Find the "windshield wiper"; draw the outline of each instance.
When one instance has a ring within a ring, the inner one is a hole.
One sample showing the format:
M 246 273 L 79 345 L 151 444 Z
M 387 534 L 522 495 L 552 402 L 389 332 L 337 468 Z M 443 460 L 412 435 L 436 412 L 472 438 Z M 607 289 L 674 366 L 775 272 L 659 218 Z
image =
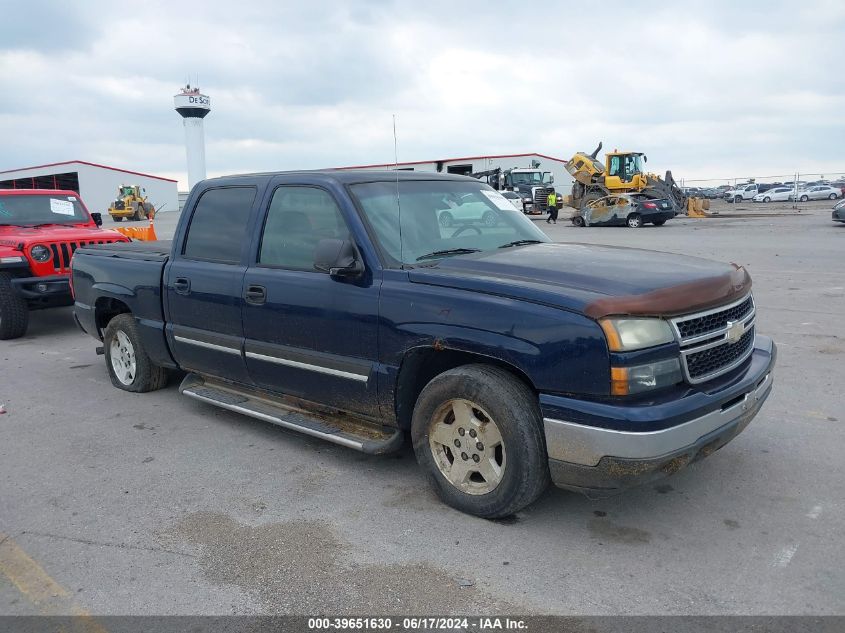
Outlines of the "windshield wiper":
M 439 250 L 417 257 L 416 261 L 442 256 L 465 254 L 477 252 L 481 252 L 481 249 L 475 248 L 455 248 L 451 249 Z
M 524 245 L 531 244 L 544 243 L 540 240 L 524 239 L 522 240 L 518 240 L 501 245 L 499 248 L 505 248 Z

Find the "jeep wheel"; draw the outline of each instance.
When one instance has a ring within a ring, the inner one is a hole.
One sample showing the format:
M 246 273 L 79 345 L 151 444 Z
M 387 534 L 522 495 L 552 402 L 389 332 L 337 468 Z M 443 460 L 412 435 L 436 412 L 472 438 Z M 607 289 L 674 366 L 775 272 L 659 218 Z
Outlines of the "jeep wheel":
M 121 314 L 111 320 L 105 330 L 104 343 L 106 363 L 112 384 L 119 389 L 132 392 L 147 392 L 162 388 L 166 382 L 167 374 L 165 369 L 154 365 L 143 348 L 134 318 L 131 314 Z
M 26 332 L 28 327 L 29 311 L 26 301 L 15 292 L 11 285 L 11 275 L 7 273 L 0 273 L 0 340 L 7 340 L 22 337 Z
M 643 225 L 642 217 L 638 213 L 633 213 L 627 217 L 626 223 L 628 227 L 633 228 L 641 228 Z
M 461 511 L 485 518 L 498 518 L 511 515 L 536 500 L 549 484 L 548 462 L 543 433 L 543 425 L 536 395 L 526 385 L 504 370 L 484 365 L 467 365 L 439 374 L 422 390 L 414 409 L 411 432 L 416 457 L 442 501 Z

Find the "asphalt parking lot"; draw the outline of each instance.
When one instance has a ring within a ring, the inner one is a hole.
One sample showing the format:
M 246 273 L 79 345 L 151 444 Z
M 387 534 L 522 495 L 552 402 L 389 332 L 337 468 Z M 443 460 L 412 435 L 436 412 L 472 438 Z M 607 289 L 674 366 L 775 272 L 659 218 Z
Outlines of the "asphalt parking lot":
M 74 328 L 70 308 L 36 313 L 26 337 L 0 346 L 0 524 L 0 592 L 1 614 L 71 613 L 116 614 L 376 613 L 697 614 L 845 614 L 845 506 L 845 410 L 843 394 L 845 289 L 842 262 L 845 226 L 831 223 L 829 202 L 804 204 L 799 214 L 786 206 L 723 205 L 719 210 L 736 215 L 698 220 L 678 218 L 659 228 L 575 228 L 565 221 L 541 226 L 555 240 L 632 246 L 733 261 L 748 267 L 754 279 L 759 331 L 773 337 L 780 348 L 774 393 L 746 431 L 721 451 L 662 482 L 598 502 L 553 488 L 536 504 L 508 521 L 492 522 L 463 515 L 439 503 L 427 487 L 410 451 L 391 457 L 370 457 L 178 396 L 175 380 L 167 389 L 149 394 L 128 394 L 112 387 L 94 341 Z M 161 238 L 169 236 L 176 214 L 162 213 L 155 224 Z M 735 217 L 750 212 L 781 214 L 764 217 Z

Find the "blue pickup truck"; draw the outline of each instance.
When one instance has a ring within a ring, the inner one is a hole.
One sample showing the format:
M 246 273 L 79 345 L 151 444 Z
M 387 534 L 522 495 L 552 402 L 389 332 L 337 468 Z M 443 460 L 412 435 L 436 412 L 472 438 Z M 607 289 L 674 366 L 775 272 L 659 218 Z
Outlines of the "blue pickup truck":
M 776 349 L 771 339 L 757 335 L 750 277 L 742 267 L 665 253 L 570 243 L 554 243 L 497 191 L 469 177 L 407 172 L 327 171 L 244 175 L 205 180 L 192 189 L 172 242 L 114 244 L 77 249 L 71 266 L 76 320 L 83 330 L 102 341 L 110 380 L 119 389 L 140 393 L 162 388 L 173 370 L 187 372 L 179 389 L 185 396 L 371 454 L 395 452 L 409 436 L 418 460 L 441 499 L 456 508 L 485 518 L 506 517 L 534 501 L 550 483 L 593 496 L 602 496 L 673 473 L 723 446 L 747 426 L 771 391 Z M 447 210 L 457 219 L 446 226 L 438 218 Z M 483 213 L 460 213 L 465 204 Z

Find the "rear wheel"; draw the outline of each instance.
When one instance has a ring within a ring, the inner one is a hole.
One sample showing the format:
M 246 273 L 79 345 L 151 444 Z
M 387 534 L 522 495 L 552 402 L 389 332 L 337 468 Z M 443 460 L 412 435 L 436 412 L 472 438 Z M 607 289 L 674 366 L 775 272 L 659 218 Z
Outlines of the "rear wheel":
M 628 227 L 633 228 L 641 228 L 643 225 L 642 217 L 638 213 L 633 213 L 628 216 L 626 222 Z
M 838 196 L 834 193 L 831 193 L 829 197 L 830 200 L 833 200 L 837 199 Z
M 414 410 L 411 433 L 418 462 L 425 469 L 436 492 L 444 502 L 461 511 L 485 518 L 498 518 L 510 515 L 533 502 L 549 484 L 548 461 L 542 428 L 542 420 L 536 395 L 522 382 L 506 371 L 486 365 L 466 365 L 443 373 L 433 379 L 421 392 Z
M 800 197 L 800 201 L 803 202 L 805 202 L 809 200 L 809 198 L 807 195 L 803 195 Z
M 7 340 L 22 337 L 26 332 L 28 327 L 29 311 L 27 303 L 13 289 L 11 285 L 11 275 L 7 273 L 0 273 L 0 340 Z
M 112 384 L 119 389 L 132 392 L 147 392 L 162 388 L 166 382 L 167 374 L 165 369 L 153 364 L 143 347 L 134 317 L 130 314 L 122 314 L 113 318 L 109 323 L 104 333 L 104 343 L 106 363 Z

